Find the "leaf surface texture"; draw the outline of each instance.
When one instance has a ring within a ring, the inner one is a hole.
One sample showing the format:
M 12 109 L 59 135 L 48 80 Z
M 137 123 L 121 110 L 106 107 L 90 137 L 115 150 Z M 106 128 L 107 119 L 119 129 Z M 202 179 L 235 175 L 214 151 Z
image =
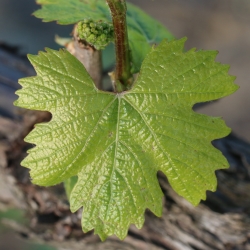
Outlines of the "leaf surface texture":
M 73 212 L 83 206 L 82 227 L 85 232 L 93 229 L 103 240 L 109 235 L 115 234 L 122 239 L 126 236 L 129 225 L 134 224 L 139 228 L 143 226 L 145 209 L 149 209 L 159 217 L 162 212 L 162 193 L 157 178 L 157 172 L 162 171 L 167 177 L 174 190 L 196 206 L 201 200 L 206 198 L 206 190 L 216 190 L 215 170 L 229 167 L 228 163 L 221 153 L 210 144 L 212 140 L 226 136 L 230 131 L 222 119 L 196 113 L 191 109 L 195 103 L 210 101 L 226 96 L 234 92 L 238 87 L 233 83 L 234 77 L 228 75 L 228 66 L 215 62 L 216 52 L 191 50 L 183 54 L 184 39 L 168 42 L 164 41 L 157 47 L 153 47 L 142 64 L 141 71 L 131 90 L 117 94 L 96 89 L 92 80 L 80 62 L 65 50 L 56 51 L 48 49 L 37 56 L 30 55 L 29 58 L 36 70 L 38 76 L 21 79 L 22 89 L 17 91 L 19 98 L 15 104 L 21 107 L 38 110 L 47 110 L 53 114 L 50 122 L 37 124 L 32 132 L 26 137 L 26 141 L 36 145 L 21 164 L 29 168 L 33 183 L 46 186 L 54 185 L 77 175 L 78 179 L 70 195 L 70 205 Z

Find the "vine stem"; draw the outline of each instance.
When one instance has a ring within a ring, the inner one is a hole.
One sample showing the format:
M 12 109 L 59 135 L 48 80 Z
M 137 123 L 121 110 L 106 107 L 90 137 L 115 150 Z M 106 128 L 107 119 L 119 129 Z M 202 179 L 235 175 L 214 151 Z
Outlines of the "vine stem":
M 125 0 L 106 0 L 107 3 L 110 9 L 114 28 L 115 51 L 116 53 L 116 67 L 114 75 L 114 84 L 115 92 L 121 92 L 130 89 L 132 83 L 131 64 L 130 52 L 129 48 L 127 28 L 126 17 L 126 13 L 127 9 Z

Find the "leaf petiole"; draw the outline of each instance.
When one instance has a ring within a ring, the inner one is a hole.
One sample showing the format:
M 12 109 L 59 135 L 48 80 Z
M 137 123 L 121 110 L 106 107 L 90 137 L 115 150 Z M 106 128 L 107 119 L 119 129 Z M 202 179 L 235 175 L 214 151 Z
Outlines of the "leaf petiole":
M 106 0 L 107 3 L 110 9 L 114 28 L 115 51 L 116 53 L 116 66 L 114 78 L 114 92 L 121 92 L 130 89 L 132 84 L 131 63 L 130 53 L 129 46 L 127 29 L 126 18 L 126 13 L 127 9 L 125 0 Z

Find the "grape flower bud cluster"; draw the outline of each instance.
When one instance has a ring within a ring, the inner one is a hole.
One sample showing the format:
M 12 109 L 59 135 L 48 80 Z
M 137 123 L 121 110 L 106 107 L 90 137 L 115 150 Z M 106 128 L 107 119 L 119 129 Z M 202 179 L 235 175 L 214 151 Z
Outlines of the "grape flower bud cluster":
M 100 21 L 94 21 L 91 19 L 85 19 L 82 21 L 78 22 L 77 27 L 77 31 L 79 38 L 84 40 L 94 47 L 98 50 L 101 50 L 105 48 L 110 42 L 114 40 L 114 31 L 113 26 L 111 23 Z

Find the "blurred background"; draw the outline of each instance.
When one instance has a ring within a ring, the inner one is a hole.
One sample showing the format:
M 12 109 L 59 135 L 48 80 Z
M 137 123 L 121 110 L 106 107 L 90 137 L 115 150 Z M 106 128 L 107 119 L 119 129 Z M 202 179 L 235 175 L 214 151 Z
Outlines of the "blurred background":
M 130 0 L 130 2 L 140 6 L 143 10 L 163 23 L 173 34 L 176 38 L 187 37 L 186 50 L 196 46 L 197 49 L 212 50 L 219 50 L 217 61 L 222 63 L 231 65 L 230 74 L 236 76 L 236 83 L 241 87 L 236 93 L 217 102 L 212 103 L 199 110 L 199 112 L 215 116 L 221 116 L 236 135 L 250 142 L 250 114 L 249 110 L 250 104 L 250 0 Z M 10 45 L 19 46 L 22 54 L 31 53 L 36 54 L 39 50 L 43 50 L 46 47 L 57 49 L 60 47 L 53 41 L 56 34 L 62 37 L 69 37 L 73 26 L 61 26 L 54 23 L 44 23 L 30 14 L 40 7 L 35 4 L 35 0 L 0 0 L 0 42 L 4 42 Z M 0 249 L 36 249 L 33 247 L 21 248 L 20 245 L 10 246 L 5 244 L 6 240 L 11 242 L 12 237 L 11 233 L 5 234 L 0 237 Z

